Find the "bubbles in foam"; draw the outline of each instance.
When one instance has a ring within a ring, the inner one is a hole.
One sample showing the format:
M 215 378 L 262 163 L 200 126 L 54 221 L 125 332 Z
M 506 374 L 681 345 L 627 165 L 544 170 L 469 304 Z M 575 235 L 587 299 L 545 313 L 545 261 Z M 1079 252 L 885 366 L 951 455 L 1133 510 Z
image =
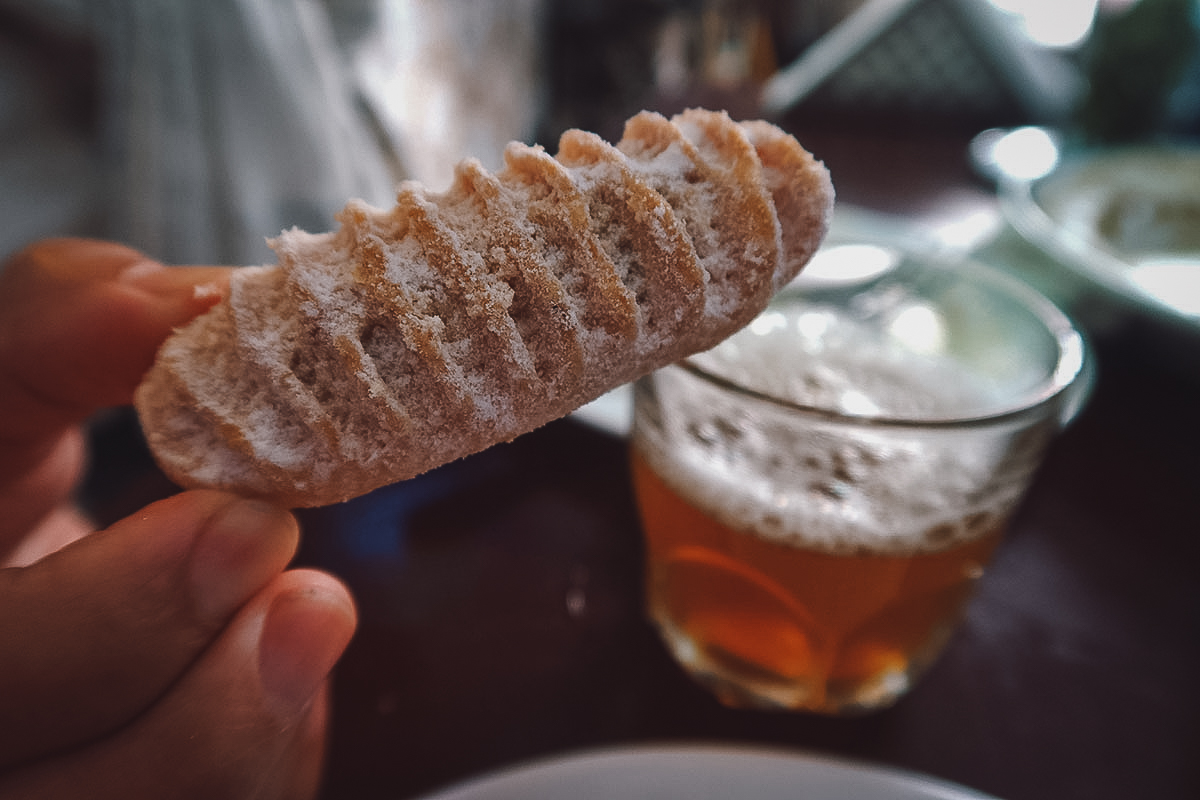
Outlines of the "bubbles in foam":
M 733 528 L 754 529 L 771 538 L 836 552 L 861 551 L 894 553 L 938 549 L 994 531 L 1024 489 L 1021 469 L 1008 470 L 1014 458 L 1003 433 L 853 425 L 810 414 L 802 426 L 794 423 L 794 411 L 765 402 L 748 402 L 676 368 L 653 379 L 661 400 L 679 410 L 664 417 L 662 431 L 638 430 L 638 437 L 652 439 L 639 448 L 659 474 L 683 496 Z M 897 346 L 860 346 L 859 331 L 829 312 L 809 311 L 762 316 L 750 329 L 702 357 L 703 368 L 798 403 L 861 415 L 932 415 L 975 409 L 988 402 L 985 386 L 950 360 L 935 353 Z
M 916 302 L 894 310 L 886 326 L 861 322 L 830 306 L 784 306 L 771 309 L 753 322 L 746 330 L 693 360 L 703 368 L 759 392 L 799 404 L 855 416 L 923 419 L 976 413 L 993 404 L 985 383 L 952 361 L 947 354 L 946 322 L 936 310 Z

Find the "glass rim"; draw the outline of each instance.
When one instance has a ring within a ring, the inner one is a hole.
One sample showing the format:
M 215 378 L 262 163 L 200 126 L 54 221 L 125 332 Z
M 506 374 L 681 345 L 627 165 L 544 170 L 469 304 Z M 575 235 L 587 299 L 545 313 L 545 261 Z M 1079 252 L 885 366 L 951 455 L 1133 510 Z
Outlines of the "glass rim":
M 1081 409 L 1094 381 L 1094 357 L 1084 335 L 1064 311 L 1039 292 L 1018 279 L 969 259 L 957 259 L 953 269 L 959 273 L 968 272 L 1015 298 L 1039 320 L 1053 339 L 1057 348 L 1057 357 L 1049 374 L 1032 389 L 1019 395 L 1010 402 L 998 404 L 978 413 L 959 413 L 918 417 L 892 414 L 856 414 L 790 400 L 769 392 L 751 388 L 700 365 L 691 356 L 671 364 L 718 388 L 794 413 L 817 417 L 829 422 L 860 426 L 947 429 L 979 427 L 1006 423 L 1042 413 L 1046 408 L 1066 397 L 1067 401 L 1057 416 L 1059 423 L 1065 426 Z M 905 255 L 920 258 L 928 268 L 944 269 L 949 267 L 935 256 L 906 251 Z M 861 241 L 870 242 L 865 236 Z

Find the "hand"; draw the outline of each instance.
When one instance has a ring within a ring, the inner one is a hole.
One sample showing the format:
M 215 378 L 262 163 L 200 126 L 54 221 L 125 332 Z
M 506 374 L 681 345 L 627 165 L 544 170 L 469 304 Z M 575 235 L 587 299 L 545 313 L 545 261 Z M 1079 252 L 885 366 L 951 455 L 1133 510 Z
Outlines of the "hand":
M 0 721 L 0 799 L 89 797 L 304 798 L 316 795 L 324 743 L 329 673 L 347 644 L 357 621 L 347 589 L 324 572 L 286 569 L 298 543 L 297 521 L 283 509 L 218 491 L 183 492 L 95 534 L 68 502 L 85 457 L 80 424 L 99 408 L 127 402 L 169 330 L 202 312 L 220 297 L 229 275 L 223 268 L 166 268 L 114 243 L 53 239 L 13 256 L 0 275 Z

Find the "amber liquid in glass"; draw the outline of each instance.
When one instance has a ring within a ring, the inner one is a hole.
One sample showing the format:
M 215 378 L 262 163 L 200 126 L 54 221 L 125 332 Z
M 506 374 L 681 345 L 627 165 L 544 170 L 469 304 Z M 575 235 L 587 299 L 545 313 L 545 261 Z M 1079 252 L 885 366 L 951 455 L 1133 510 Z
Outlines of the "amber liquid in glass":
M 705 513 L 664 481 L 635 450 L 632 463 L 635 488 L 642 515 L 647 552 L 647 585 L 649 613 L 678 660 L 725 703 L 736 706 L 805 709 L 829 713 L 850 713 L 886 705 L 895 700 L 939 653 L 959 619 L 987 560 L 1000 540 L 1003 519 L 971 524 L 973 537 L 941 549 L 923 548 L 912 553 L 830 552 L 795 544 L 802 536 L 765 536 L 755 531 L 734 529 Z

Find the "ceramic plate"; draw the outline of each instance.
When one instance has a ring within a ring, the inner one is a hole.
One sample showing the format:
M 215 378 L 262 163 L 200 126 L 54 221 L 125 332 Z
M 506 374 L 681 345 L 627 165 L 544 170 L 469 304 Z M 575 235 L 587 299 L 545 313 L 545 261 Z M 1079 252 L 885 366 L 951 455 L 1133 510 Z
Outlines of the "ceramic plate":
M 918 774 L 803 753 L 733 747 L 677 746 L 592 751 L 524 765 L 459 785 L 429 796 L 425 800 L 728 800 L 733 797 L 748 800 L 995 800 L 991 796 Z

